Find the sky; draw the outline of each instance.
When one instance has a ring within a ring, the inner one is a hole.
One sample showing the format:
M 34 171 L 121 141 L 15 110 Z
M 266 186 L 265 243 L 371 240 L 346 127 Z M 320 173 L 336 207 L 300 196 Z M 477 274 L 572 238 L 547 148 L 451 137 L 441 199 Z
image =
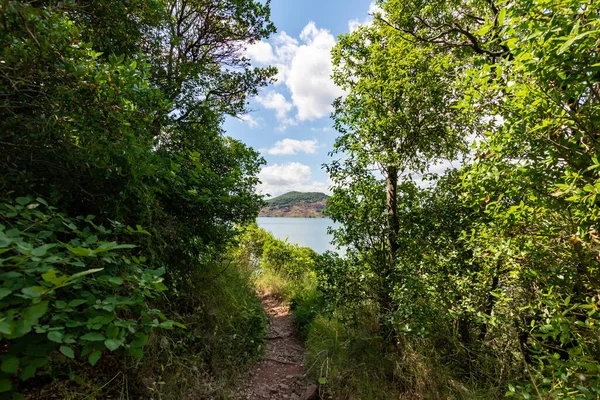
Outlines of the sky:
M 228 135 L 240 140 L 261 152 L 267 163 L 258 175 L 262 182 L 258 188 L 259 192 L 275 196 L 294 190 L 330 193 L 328 176 L 321 166 L 332 159 L 327 155 L 332 149 L 336 135 L 330 115 L 332 110 L 331 103 L 343 93 L 335 86 L 331 79 L 332 70 L 330 52 L 338 36 L 370 21 L 369 13 L 375 11 L 373 0 L 271 0 L 271 19 L 279 30 L 267 40 L 256 43 L 247 48 L 246 53 L 255 66 L 273 65 L 278 67 L 277 83 L 261 90 L 260 94 L 250 100 L 250 112 L 241 118 L 229 118 L 223 125 Z

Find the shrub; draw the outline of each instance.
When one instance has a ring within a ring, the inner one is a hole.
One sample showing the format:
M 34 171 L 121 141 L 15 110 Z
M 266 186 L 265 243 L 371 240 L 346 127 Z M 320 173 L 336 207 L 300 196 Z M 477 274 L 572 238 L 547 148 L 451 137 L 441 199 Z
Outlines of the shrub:
M 69 218 L 59 213 L 40 198 L 18 197 L 15 202 L 0 198 L 0 278 L 0 338 L 3 348 L 0 369 L 0 392 L 6 393 L 18 389 L 17 376 L 22 382 L 32 378 L 38 370 L 49 362 L 49 356 L 61 354 L 68 359 L 86 359 L 93 367 L 106 352 L 119 352 L 140 358 L 152 327 L 172 328 L 175 323 L 169 320 L 159 311 L 150 307 L 147 301 L 166 288 L 161 282 L 162 269 L 149 269 L 144 265 L 146 258 L 135 254 L 134 245 L 116 243 L 112 238 L 118 233 L 144 234 L 140 227 L 136 230 L 115 222 L 111 228 L 95 225 L 93 216 Z

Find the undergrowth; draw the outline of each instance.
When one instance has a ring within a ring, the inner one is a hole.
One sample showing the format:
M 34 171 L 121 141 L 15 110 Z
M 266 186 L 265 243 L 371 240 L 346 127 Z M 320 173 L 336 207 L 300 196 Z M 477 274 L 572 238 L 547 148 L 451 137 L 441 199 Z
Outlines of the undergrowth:
M 190 288 L 175 300 L 165 297 L 156 300 L 159 306 L 187 328 L 172 330 L 153 330 L 144 349 L 144 357 L 139 361 L 115 356 L 103 357 L 94 368 L 81 362 L 76 365 L 51 362 L 53 379 L 32 394 L 36 399 L 57 398 L 68 400 L 83 399 L 92 400 L 109 398 L 122 399 L 181 399 L 191 397 L 196 398 L 229 399 L 233 394 L 236 380 L 249 364 L 257 359 L 264 351 L 265 337 L 265 323 L 260 301 L 256 295 L 249 276 L 236 263 L 214 264 L 189 282 Z
M 306 347 L 306 368 L 311 379 L 319 383 L 319 390 L 323 398 L 330 396 L 337 399 L 453 399 L 463 400 L 504 398 L 504 390 L 494 386 L 494 379 L 473 378 L 473 371 L 464 371 L 464 365 L 469 365 L 469 354 L 452 340 L 450 332 L 439 332 L 427 338 L 399 334 L 393 341 L 384 337 L 381 320 L 378 316 L 378 307 L 373 301 L 362 301 L 352 305 L 336 304 L 331 293 L 356 290 L 355 288 L 341 288 L 323 281 L 327 277 L 322 271 L 334 269 L 350 271 L 346 262 L 330 254 L 320 255 L 276 239 L 262 229 L 252 226 L 246 230 L 235 253 L 238 263 L 252 272 L 254 284 L 258 291 L 281 299 L 290 305 L 293 322 Z M 480 357 L 479 364 L 470 363 L 474 370 L 487 369 L 490 374 L 496 374 L 495 361 Z M 481 363 L 485 360 L 489 363 L 488 368 Z M 447 354 L 454 354 L 459 359 L 454 359 Z
M 146 359 L 136 367 L 138 374 L 145 383 L 145 387 L 154 398 L 167 399 L 180 399 L 192 395 L 202 398 L 228 398 L 234 389 L 236 376 L 263 353 L 265 341 L 265 323 L 261 304 L 251 285 L 249 276 L 232 263 L 227 265 L 219 265 L 209 272 L 194 279 L 195 290 L 186 290 L 186 296 L 177 300 L 181 304 L 172 304 L 173 310 L 180 310 L 185 306 L 186 312 L 180 316 L 180 320 L 188 328 L 175 333 L 171 332 L 167 335 L 158 334 L 150 341 Z M 143 377 L 154 377 L 151 380 Z

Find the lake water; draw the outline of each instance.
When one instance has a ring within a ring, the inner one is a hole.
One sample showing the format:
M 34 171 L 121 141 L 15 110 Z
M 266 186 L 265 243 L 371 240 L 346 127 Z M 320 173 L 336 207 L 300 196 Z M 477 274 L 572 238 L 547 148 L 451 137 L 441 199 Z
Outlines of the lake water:
M 339 222 L 335 224 L 332 220 L 323 218 L 288 218 L 266 217 L 258 217 L 257 222 L 259 227 L 271 232 L 277 238 L 281 240 L 287 240 L 291 243 L 297 244 L 303 247 L 308 247 L 319 253 L 322 253 L 328 250 L 337 251 L 335 247 L 330 242 L 332 238 L 326 233 L 329 226 L 336 228 L 340 226 Z

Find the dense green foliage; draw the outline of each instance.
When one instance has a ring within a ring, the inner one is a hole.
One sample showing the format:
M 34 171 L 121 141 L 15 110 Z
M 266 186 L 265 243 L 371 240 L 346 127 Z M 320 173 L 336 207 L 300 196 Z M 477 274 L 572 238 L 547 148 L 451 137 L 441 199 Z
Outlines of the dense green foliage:
M 320 254 L 276 239 L 250 223 L 265 204 L 255 191 L 262 160 L 256 151 L 225 135 L 221 127 L 225 116 L 245 114 L 248 98 L 273 81 L 275 68 L 254 68 L 244 55 L 245 47 L 274 33 L 268 1 L 165 0 L 43 1 L 0 0 L 0 385 L 0 398 L 109 398 L 152 398 L 223 397 L 236 372 L 260 355 L 264 344 L 264 317 L 253 287 L 290 301 L 296 325 L 307 344 L 309 371 L 329 393 L 350 398 L 482 398 L 597 399 L 600 395 L 600 235 L 598 231 L 600 180 L 600 3 L 587 0 L 381 0 L 373 23 L 342 36 L 333 51 L 334 81 L 346 94 L 334 103 L 333 123 L 339 132 L 328 168 L 335 194 L 327 200 L 327 215 L 343 224 L 335 233 L 335 242 L 346 249 L 344 258 L 332 253 Z M 324 194 L 292 192 L 269 201 L 270 207 L 325 202 Z M 434 175 L 442 162 L 455 167 Z
M 245 266 L 253 274 L 256 288 L 264 294 L 278 297 L 289 302 L 293 313 L 293 321 L 302 336 L 306 336 L 313 321 L 322 310 L 323 306 L 322 295 L 316 289 L 317 278 L 315 272 L 321 256 L 309 248 L 299 246 L 277 239 L 272 234 L 252 224 L 244 232 L 234 253 L 239 264 Z
M 20 197 L 15 204 L 1 203 L 0 246 L 3 284 L 0 293 L 2 298 L 0 332 L 6 341 L 1 363 L 2 377 L 0 386 L 4 392 L 12 388 L 11 376 L 16 374 L 24 381 L 34 376 L 38 368 L 48 364 L 48 354 L 57 349 L 67 358 L 85 357 L 93 367 L 98 361 L 103 351 L 125 350 L 129 354 L 139 358 L 148 339 L 147 335 L 152 327 L 172 328 L 174 323 L 157 310 L 148 308 L 147 300 L 166 288 L 159 277 L 164 271 L 148 269 L 145 265 L 146 257 L 120 254 L 137 246 L 120 244 L 109 240 L 125 229 L 117 224 L 111 229 L 94 225 L 93 217 L 70 219 L 58 213 L 43 200 Z
M 186 393 L 164 392 L 165 372 L 154 370 L 122 385 L 105 385 L 114 375 L 112 359 L 122 368 L 145 371 L 146 365 L 122 356 L 151 354 L 158 363 L 169 363 L 157 346 L 174 345 L 167 357 L 174 362 L 168 373 L 201 375 L 229 374 L 259 355 L 264 326 L 259 303 L 248 284 L 248 278 L 225 260 L 239 226 L 254 220 L 263 202 L 254 190 L 262 160 L 256 151 L 224 135 L 221 126 L 225 116 L 246 113 L 247 98 L 272 81 L 275 68 L 254 68 L 243 54 L 247 45 L 274 33 L 268 2 L 195 0 L 105 1 L 36 1 L 0 0 L 0 231 L 2 315 L 0 335 L 3 350 L 0 392 L 8 397 L 12 391 L 35 390 L 50 378 L 78 383 L 82 390 L 100 397 L 128 389 L 148 396 L 182 398 Z M 83 359 L 96 368 L 96 373 L 87 373 Z M 184 376 L 177 388 L 184 391 Z M 228 293 L 235 285 L 236 295 Z
M 556 398 L 597 398 L 600 394 L 600 299 L 597 218 L 600 101 L 599 6 L 593 1 L 420 1 L 390 0 L 379 2 L 383 9 L 372 25 L 343 36 L 333 52 L 335 81 L 349 93 L 337 101 L 333 117 L 340 134 L 334 152 L 346 155 L 327 167 L 335 184 L 333 197 L 328 201 L 328 214 L 344 226 L 335 233 L 336 242 L 347 247 L 347 258 L 317 264 L 317 272 L 330 314 L 341 324 L 319 330 L 322 340 L 344 331 L 348 342 L 371 334 L 390 364 L 365 377 L 416 396 Z M 314 354 L 338 354 L 322 361 L 341 394 L 351 347 L 342 349 L 313 337 Z M 463 166 L 446 171 L 442 176 L 428 173 L 444 158 Z M 410 370 L 405 362 L 414 355 L 426 368 Z M 370 393 L 356 387 L 365 396 L 394 397 L 390 392 Z M 465 148 L 465 142 L 474 142 L 471 149 Z M 420 385 L 426 377 L 430 385 Z

